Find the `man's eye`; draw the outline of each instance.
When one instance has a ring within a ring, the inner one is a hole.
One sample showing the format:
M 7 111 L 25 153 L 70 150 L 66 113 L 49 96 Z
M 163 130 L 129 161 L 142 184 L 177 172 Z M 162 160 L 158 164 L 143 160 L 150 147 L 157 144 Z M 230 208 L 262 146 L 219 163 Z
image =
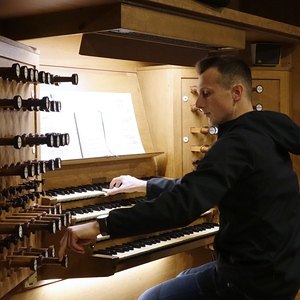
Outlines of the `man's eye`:
M 210 93 L 208 92 L 203 91 L 202 94 L 203 97 L 205 98 L 209 97 Z

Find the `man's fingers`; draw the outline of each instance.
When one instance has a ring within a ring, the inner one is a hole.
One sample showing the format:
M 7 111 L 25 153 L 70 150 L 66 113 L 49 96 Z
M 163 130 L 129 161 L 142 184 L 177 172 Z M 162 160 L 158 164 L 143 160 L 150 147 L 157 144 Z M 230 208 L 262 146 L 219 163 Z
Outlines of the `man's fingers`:
M 84 251 L 83 247 L 79 245 L 78 246 L 77 240 L 78 242 L 78 238 L 74 236 L 74 232 L 73 231 L 73 235 L 71 231 L 68 231 L 70 232 L 66 232 L 70 234 L 68 234 L 68 239 L 67 246 L 72 250 L 77 252 L 81 252 Z
M 69 249 L 79 253 L 84 253 L 84 248 L 76 243 L 78 239 L 74 237 L 74 233 L 72 232 L 71 228 L 68 228 L 65 234 L 62 238 L 60 242 L 60 247 L 58 253 L 58 257 L 60 262 L 62 260 L 65 253 L 67 249 Z
M 114 187 L 118 187 L 122 184 L 122 180 L 118 177 L 118 178 L 111 179 L 113 180 L 110 182 L 109 188 L 112 189 Z

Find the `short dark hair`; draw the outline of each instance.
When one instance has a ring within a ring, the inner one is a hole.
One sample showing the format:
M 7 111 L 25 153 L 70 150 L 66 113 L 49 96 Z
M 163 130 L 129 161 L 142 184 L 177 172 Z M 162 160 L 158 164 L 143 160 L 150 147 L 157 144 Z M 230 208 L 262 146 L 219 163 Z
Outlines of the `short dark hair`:
M 226 89 L 230 89 L 231 86 L 240 81 L 244 85 L 246 92 L 246 94 L 250 101 L 252 94 L 252 81 L 251 70 L 249 66 L 240 58 L 236 56 L 230 55 L 223 55 L 221 56 L 215 56 L 211 57 L 198 61 L 196 65 L 196 69 L 199 75 L 203 74 L 207 70 L 211 68 L 216 68 L 221 75 L 220 78 L 219 84 Z

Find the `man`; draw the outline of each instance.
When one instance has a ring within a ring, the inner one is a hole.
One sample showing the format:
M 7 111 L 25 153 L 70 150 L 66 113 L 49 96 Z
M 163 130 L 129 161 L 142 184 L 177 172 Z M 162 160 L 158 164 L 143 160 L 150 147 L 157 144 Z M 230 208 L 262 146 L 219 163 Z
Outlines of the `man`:
M 121 176 L 112 180 L 108 191 L 110 195 L 121 192 L 146 191 L 150 200 L 144 203 L 138 203 L 134 208 L 114 210 L 109 214 L 106 225 L 95 222 L 68 228 L 67 232 L 61 241 L 60 258 L 68 247 L 80 253 L 84 252 L 83 245 L 92 241 L 99 232 L 108 230 L 112 237 L 122 237 L 188 225 L 213 206 L 218 205 L 220 212 L 220 228 L 215 238 L 214 247 L 217 257 L 216 261 L 181 273 L 178 277 L 154 287 L 143 294 L 139 299 L 183 299 L 270 300 L 289 300 L 294 299 L 299 288 L 300 276 L 300 206 L 298 180 L 292 168 L 289 152 L 296 154 L 300 154 L 300 131 L 298 126 L 283 114 L 267 111 L 257 112 L 253 110 L 251 101 L 252 87 L 251 71 L 243 61 L 234 56 L 221 56 L 203 59 L 196 66 L 199 74 L 197 107 L 202 110 L 211 125 L 218 125 L 218 139 L 197 166 L 197 170 L 186 175 L 180 180 L 171 180 L 155 178 L 147 182 L 128 176 Z

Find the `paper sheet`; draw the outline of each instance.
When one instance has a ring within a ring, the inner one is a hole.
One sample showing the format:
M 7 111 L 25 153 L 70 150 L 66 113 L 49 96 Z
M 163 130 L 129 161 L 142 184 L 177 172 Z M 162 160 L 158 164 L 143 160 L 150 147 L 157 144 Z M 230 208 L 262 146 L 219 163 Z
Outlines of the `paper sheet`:
M 46 160 L 55 157 L 61 157 L 63 160 L 96 157 L 111 156 L 145 153 L 140 137 L 134 111 L 130 93 L 70 92 L 54 92 L 44 96 L 49 96 L 50 100 L 62 101 L 62 112 L 40 112 L 41 133 L 46 133 L 53 132 L 70 134 L 70 145 L 57 148 L 50 148 L 46 146 L 41 146 L 41 158 Z

